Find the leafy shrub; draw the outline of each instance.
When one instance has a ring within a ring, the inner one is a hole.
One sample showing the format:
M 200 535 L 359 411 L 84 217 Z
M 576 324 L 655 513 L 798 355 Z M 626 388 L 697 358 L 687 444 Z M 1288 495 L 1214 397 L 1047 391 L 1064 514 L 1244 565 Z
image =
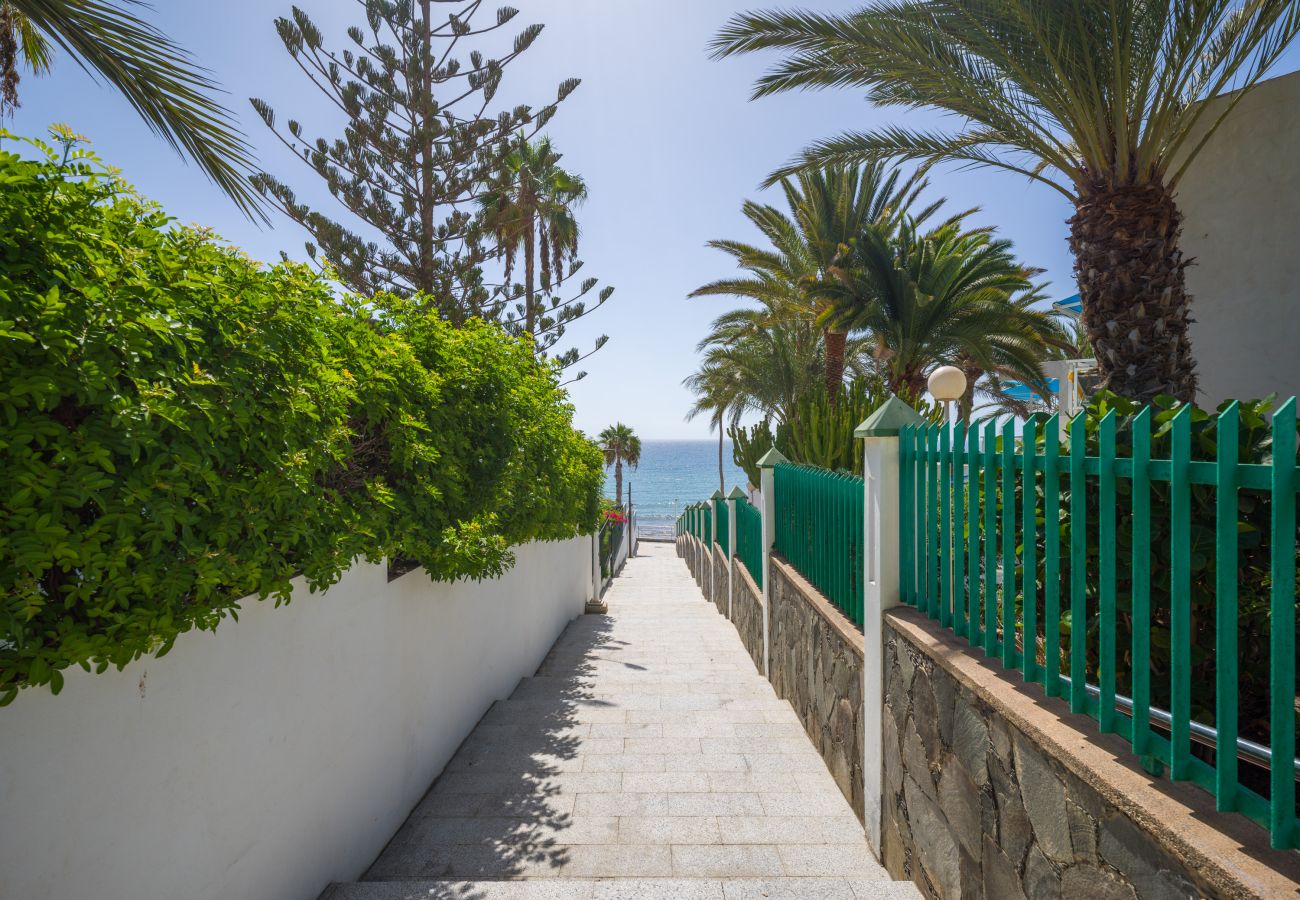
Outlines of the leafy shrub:
M 354 298 L 337 298 L 326 279 L 300 265 L 261 266 L 197 228 L 180 228 L 82 153 L 64 153 L 35 141 L 43 160 L 0 152 L 0 230 L 0 421 L 0 705 L 25 685 L 49 683 L 57 693 L 69 664 L 100 670 L 169 649 L 178 635 L 193 628 L 212 629 L 248 595 L 285 601 L 298 573 L 314 591 L 333 583 L 356 557 L 410 556 L 438 579 L 493 576 L 511 563 L 509 544 L 536 538 L 559 538 L 593 528 L 601 474 L 599 450 L 570 427 L 571 412 L 551 367 L 536 362 L 530 348 L 485 324 L 455 329 L 391 300 L 383 317 Z

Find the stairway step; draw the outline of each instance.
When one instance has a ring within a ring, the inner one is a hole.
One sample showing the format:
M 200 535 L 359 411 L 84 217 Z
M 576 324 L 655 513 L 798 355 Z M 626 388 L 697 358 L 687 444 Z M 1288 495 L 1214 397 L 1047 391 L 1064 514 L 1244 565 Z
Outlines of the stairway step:
M 318 900 L 761 900 L 917 900 L 923 896 L 912 882 L 877 881 L 861 879 L 817 878 L 790 877 L 765 879 L 648 878 L 537 878 L 526 880 L 477 880 L 473 881 L 425 880 L 336 883 L 327 888 Z

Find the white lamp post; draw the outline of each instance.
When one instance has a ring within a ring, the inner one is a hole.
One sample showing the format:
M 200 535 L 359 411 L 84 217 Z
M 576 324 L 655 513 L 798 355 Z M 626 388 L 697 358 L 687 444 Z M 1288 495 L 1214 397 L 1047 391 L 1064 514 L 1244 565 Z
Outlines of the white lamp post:
M 967 386 L 967 379 L 964 373 L 958 368 L 954 366 L 942 366 L 937 368 L 929 375 L 927 383 L 928 390 L 935 399 L 944 402 L 945 420 L 950 420 L 950 403 L 961 398 L 965 393 Z

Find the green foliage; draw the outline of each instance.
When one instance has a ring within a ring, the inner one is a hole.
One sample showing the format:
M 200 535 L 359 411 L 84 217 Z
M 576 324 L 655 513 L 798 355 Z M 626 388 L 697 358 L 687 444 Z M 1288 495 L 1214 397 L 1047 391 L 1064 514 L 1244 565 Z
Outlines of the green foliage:
M 0 254 L 0 509 L 0 704 L 30 684 L 62 685 L 62 668 L 120 666 L 148 652 L 166 652 L 185 630 L 214 628 L 249 595 L 286 601 L 296 574 L 314 591 L 333 583 L 356 558 L 410 557 L 439 579 L 492 576 L 510 564 L 510 544 L 593 528 L 601 473 L 601 452 L 570 427 L 571 412 L 552 368 L 535 361 L 530 347 L 480 323 L 459 330 L 390 300 L 391 315 L 378 323 L 356 298 L 337 298 L 326 279 L 302 265 L 261 266 L 197 228 L 180 228 L 81 153 L 67 158 L 37 142 L 47 158 L 34 161 L 0 153 L 0 227 L 7 237 Z
M 789 427 L 780 423 L 774 433 L 769 419 L 765 419 L 748 428 L 738 425 L 730 427 L 727 433 L 733 444 L 733 459 L 736 465 L 744 471 L 751 485 L 758 486 L 762 477 L 758 461 L 774 446 L 784 455 L 789 456 Z
M 185 51 L 141 17 L 140 3 L 109 0 L 6 0 L 0 6 L 0 119 L 17 107 L 18 64 L 21 59 L 36 75 L 50 71 L 56 48 L 68 54 L 82 69 L 99 78 L 124 98 L 154 133 L 187 159 L 192 160 L 246 215 L 265 220 L 264 206 L 248 179 L 257 164 L 232 115 L 214 96 L 220 88 L 206 70 L 194 64 Z
M 832 403 L 824 388 L 804 397 L 796 408 L 796 419 L 791 430 L 790 452 L 786 454 L 792 461 L 831 470 L 862 475 L 863 457 L 859 440 L 854 438 L 852 431 L 889 397 L 878 382 L 859 379 L 841 390 L 836 402 Z
M 852 433 L 866 418 L 888 399 L 889 394 L 880 382 L 873 379 L 860 378 L 842 388 L 835 402 L 831 402 L 823 384 L 817 384 L 795 403 L 792 421 L 778 426 L 774 434 L 767 419 L 747 430 L 737 425 L 727 432 L 733 441 L 733 458 L 756 486 L 759 482 L 758 460 L 773 446 L 793 462 L 861 476 L 863 465 L 862 444 Z M 940 422 L 942 407 L 915 399 L 912 404 L 922 415 Z
M 503 313 L 500 320 L 510 333 L 531 335 L 537 352 L 566 368 L 578 362 L 581 352 L 575 347 L 554 355 L 553 348 L 564 336 L 568 325 L 590 314 L 612 296 L 613 287 L 602 288 L 590 306 L 583 298 L 596 286 L 596 278 L 582 280 L 576 296 L 563 300 L 555 293 L 583 266 L 577 255 L 580 230 L 574 212 L 587 198 L 587 187 L 582 178 L 559 167 L 561 158 L 548 137 L 529 142 L 521 133 L 511 144 L 498 169 L 478 199 L 480 225 L 492 238 L 504 262 L 503 279 L 510 284 L 517 256 L 523 254 L 524 284 L 508 287 L 508 294 L 515 302 L 511 313 Z M 607 335 L 596 341 L 596 351 L 608 341 Z M 585 377 L 585 371 L 573 375 L 575 381 Z
M 270 173 L 260 174 L 254 182 L 273 204 L 312 235 L 307 250 L 314 259 L 318 252 L 350 289 L 366 296 L 389 292 L 404 297 L 420 295 L 439 314 L 456 322 L 490 314 L 501 305 L 483 281 L 481 266 L 494 255 L 468 206 L 496 173 L 514 135 L 535 136 L 579 83 L 573 78 L 560 83 L 554 100 L 538 108 L 494 102 L 508 66 L 529 48 L 542 32 L 540 23 L 519 27 L 511 42 L 507 33 L 519 11 L 513 8 L 483 9 L 477 0 L 445 0 L 422 4 L 359 0 L 364 22 L 332 41 L 302 8 L 294 7 L 274 25 L 288 55 L 345 119 L 316 128 L 293 113 L 279 120 L 271 104 L 259 98 L 250 101 L 262 120 L 320 179 L 347 213 L 342 219 L 299 198 L 289 183 Z

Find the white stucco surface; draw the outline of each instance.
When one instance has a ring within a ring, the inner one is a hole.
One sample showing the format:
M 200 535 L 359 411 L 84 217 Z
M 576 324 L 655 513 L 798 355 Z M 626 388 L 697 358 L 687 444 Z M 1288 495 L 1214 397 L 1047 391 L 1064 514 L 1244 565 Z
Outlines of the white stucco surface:
M 285 608 L 249 601 L 237 621 L 224 622 L 217 632 L 184 634 L 169 655 L 98 675 L 70 670 L 61 696 L 34 688 L 0 711 L 0 898 L 19 900 L 205 898 L 314 899 L 329 882 L 353 880 L 375 858 L 486 710 L 536 670 L 554 641 L 592 595 L 591 539 L 518 547 L 518 564 L 498 581 L 434 584 L 420 571 L 388 583 L 383 565 L 358 564 L 322 595 L 304 592 Z
M 1185 216 L 1182 248 L 1196 263 L 1186 272 L 1194 319 L 1191 336 L 1200 378 L 1200 404 L 1212 407 L 1227 398 L 1248 399 L 1276 393 L 1285 398 L 1300 391 L 1300 236 L 1300 72 L 1264 81 L 1244 97 L 1194 161 L 1179 189 L 1178 202 Z M 1213 102 L 1218 108 L 1232 99 L 1222 96 Z

